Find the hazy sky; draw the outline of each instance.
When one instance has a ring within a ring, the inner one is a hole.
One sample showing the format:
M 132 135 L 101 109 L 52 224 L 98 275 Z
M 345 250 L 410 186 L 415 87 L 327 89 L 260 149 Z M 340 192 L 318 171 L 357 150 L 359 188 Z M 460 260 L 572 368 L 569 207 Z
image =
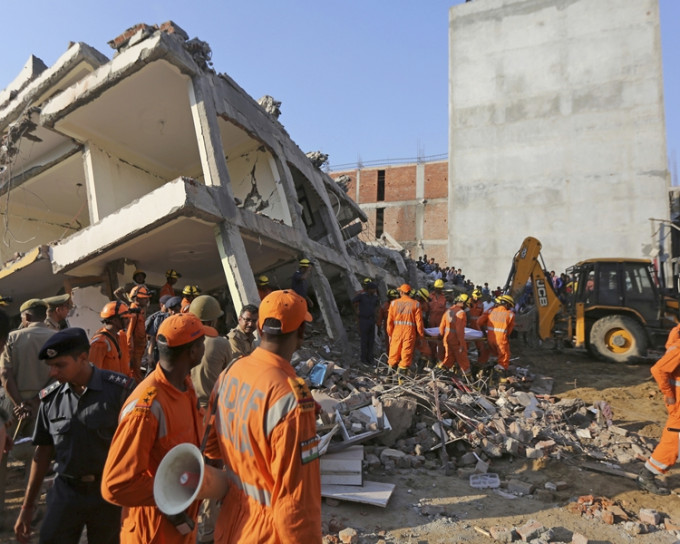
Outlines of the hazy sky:
M 157 24 L 172 19 L 189 33 L 211 44 L 215 70 L 226 73 L 256 99 L 267 93 L 283 103 L 280 120 L 303 151 L 320 150 L 328 154 L 331 167 L 361 160 L 365 163 L 437 155 L 445 157 L 448 151 L 448 9 L 464 0 L 350 0 L 340 1 L 206 0 L 118 0 L 114 2 L 75 0 L 28 0 L 24 2 L 4 2 L 0 63 L 0 89 L 10 83 L 33 53 L 50 66 L 66 49 L 69 41 L 84 41 L 111 58 L 113 52 L 106 43 L 135 23 Z M 665 101 L 669 158 L 680 150 L 680 68 L 677 57 L 680 46 L 680 0 L 660 0 L 664 71 Z

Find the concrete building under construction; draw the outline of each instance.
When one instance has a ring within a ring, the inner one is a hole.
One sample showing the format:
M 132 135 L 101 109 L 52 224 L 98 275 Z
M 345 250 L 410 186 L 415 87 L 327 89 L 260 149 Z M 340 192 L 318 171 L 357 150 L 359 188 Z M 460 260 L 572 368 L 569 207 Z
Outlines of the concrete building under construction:
M 329 336 L 338 341 L 345 337 L 336 301 L 359 289 L 358 277 L 371 275 L 396 286 L 408 270 L 396 252 L 384 252 L 370 260 L 357 258 L 364 250 L 353 237 L 367 218 L 360 208 L 293 142 L 278 119 L 278 103 L 270 98 L 257 103 L 229 77 L 213 71 L 209 44 L 189 36 L 172 21 L 159 26 L 136 25 L 109 43 L 117 51 L 111 60 L 85 43 L 75 43 L 49 68 L 33 56 L 16 79 L 0 95 L 0 212 L 3 223 L 3 243 L 0 247 L 0 294 L 14 297 L 9 313 L 16 313 L 22 300 L 48 296 L 77 287 L 92 286 L 108 298 L 117 286 L 129 280 L 135 267 L 147 272 L 147 285 L 165 284 L 164 272 L 172 267 L 184 274 L 179 285 L 198 284 L 204 293 L 212 293 L 232 301 L 235 309 L 259 300 L 254 275 L 267 274 L 274 285 L 287 288 L 299 258 L 306 257 L 313 261 L 311 284 Z
M 488 277 L 494 283 L 505 279 L 510 261 L 525 236 L 535 236 L 543 242 L 543 254 L 550 268 L 561 270 L 579 260 L 592 257 L 647 257 L 655 247 L 649 218 L 668 220 L 670 175 L 667 167 L 659 12 L 658 0 L 476 0 L 451 7 L 449 22 L 449 182 L 448 201 L 449 255 L 473 277 Z

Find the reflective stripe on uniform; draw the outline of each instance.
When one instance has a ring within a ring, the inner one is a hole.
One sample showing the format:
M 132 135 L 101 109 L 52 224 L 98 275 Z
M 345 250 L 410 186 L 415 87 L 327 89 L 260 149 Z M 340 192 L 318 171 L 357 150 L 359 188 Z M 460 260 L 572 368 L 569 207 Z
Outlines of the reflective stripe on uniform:
M 151 413 L 155 416 L 158 422 L 158 437 L 161 438 L 165 437 L 167 433 L 167 425 L 164 412 L 159 402 L 154 400 L 150 408 Z M 123 420 L 136 406 L 139 399 L 137 399 L 124 407 L 121 412 L 119 418 L 119 422 Z
M 271 507 L 271 494 L 267 490 L 259 488 L 255 485 L 244 482 L 232 471 L 226 466 L 225 471 L 230 479 L 240 490 L 253 499 L 264 506 Z
M 502 328 L 488 327 L 487 330 L 490 330 L 496 332 L 506 332 L 506 329 Z
M 668 470 L 668 466 L 650 457 L 645 463 L 645 467 L 651 472 L 658 475 L 664 474 Z
M 276 425 L 288 414 L 295 409 L 298 403 L 295 396 L 292 392 L 285 395 L 276 402 L 268 411 L 265 418 L 265 424 L 264 431 L 266 436 L 269 437 Z
M 415 326 L 415 323 L 414 323 L 407 321 L 399 321 L 395 320 L 393 323 L 396 325 L 402 325 Z
M 672 381 L 671 379 L 671 384 L 677 387 L 680 387 L 680 379 L 673 379 Z

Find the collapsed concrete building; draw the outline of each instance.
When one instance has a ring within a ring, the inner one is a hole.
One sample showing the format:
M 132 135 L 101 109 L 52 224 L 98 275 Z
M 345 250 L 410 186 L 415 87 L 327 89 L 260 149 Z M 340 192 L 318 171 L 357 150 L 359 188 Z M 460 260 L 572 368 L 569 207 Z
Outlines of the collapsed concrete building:
M 166 269 L 174 268 L 184 275 L 178 286 L 193 284 L 232 301 L 236 312 L 246 303 L 260 302 L 254 276 L 265 273 L 276 287 L 287 288 L 300 257 L 313 260 L 312 287 L 329 336 L 337 342 L 346 338 L 336 301 L 342 301 L 361 287 L 356 277 L 370 276 L 396 286 L 408 272 L 399 254 L 367 248 L 355 239 L 367 217 L 336 183 L 299 149 L 278 120 L 280 103 L 268 97 L 258 103 L 227 75 L 214 73 L 209 44 L 188 35 L 170 21 L 159 26 L 137 25 L 108 43 L 117 51 L 111 60 L 85 43 L 73 43 L 51 68 L 32 56 L 20 74 L 0 95 L 0 211 L 3 223 L 0 250 L 0 295 L 14 297 L 8 311 L 17 314 L 20 303 L 28 298 L 49 296 L 78 287 L 93 286 L 109 297 L 117 286 L 129 280 L 135 267 L 145 270 L 149 286 L 162 286 Z

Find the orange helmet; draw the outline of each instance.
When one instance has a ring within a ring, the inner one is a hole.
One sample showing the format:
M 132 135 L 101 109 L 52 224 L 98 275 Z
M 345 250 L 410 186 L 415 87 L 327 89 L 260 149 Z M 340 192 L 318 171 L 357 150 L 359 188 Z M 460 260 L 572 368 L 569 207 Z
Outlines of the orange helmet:
M 130 295 L 131 298 L 150 298 L 151 294 L 150 290 L 144 285 L 137 285 L 131 290 Z
M 129 307 L 125 304 L 119 301 L 113 301 L 109 302 L 105 305 L 100 313 L 100 317 L 103 319 L 107 319 L 118 316 L 118 317 L 122 317 L 126 316 L 130 314 Z

